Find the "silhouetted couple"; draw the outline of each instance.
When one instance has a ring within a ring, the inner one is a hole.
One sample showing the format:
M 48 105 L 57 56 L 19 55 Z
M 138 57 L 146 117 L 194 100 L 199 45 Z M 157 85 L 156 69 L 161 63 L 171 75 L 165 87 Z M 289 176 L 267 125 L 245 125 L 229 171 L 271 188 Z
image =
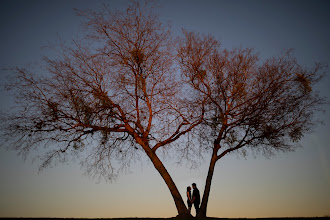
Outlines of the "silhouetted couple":
M 191 197 L 191 188 L 189 185 L 187 188 L 187 196 L 188 210 L 190 214 L 192 205 L 193 203 L 196 210 L 196 217 L 199 211 L 200 199 L 200 194 L 198 188 L 196 187 L 196 183 L 194 183 L 192 184 L 193 190 L 193 194 Z

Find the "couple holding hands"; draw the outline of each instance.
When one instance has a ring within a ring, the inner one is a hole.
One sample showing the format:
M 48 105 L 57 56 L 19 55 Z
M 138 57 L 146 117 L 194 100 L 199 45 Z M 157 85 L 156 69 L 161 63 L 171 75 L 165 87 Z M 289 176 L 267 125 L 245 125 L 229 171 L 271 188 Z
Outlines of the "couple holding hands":
M 200 194 L 198 188 L 196 187 L 196 183 L 194 183 L 192 184 L 193 190 L 193 194 L 191 197 L 191 188 L 189 185 L 187 188 L 187 198 L 188 210 L 190 214 L 192 205 L 193 203 L 196 210 L 196 217 L 197 215 L 199 210 L 200 200 Z

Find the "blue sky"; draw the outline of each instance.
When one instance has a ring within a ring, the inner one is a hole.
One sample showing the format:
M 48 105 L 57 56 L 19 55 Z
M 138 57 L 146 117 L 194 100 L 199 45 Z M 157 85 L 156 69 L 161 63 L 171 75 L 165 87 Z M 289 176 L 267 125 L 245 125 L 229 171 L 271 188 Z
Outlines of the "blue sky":
M 0 148 L 0 217 L 86 217 L 90 218 L 135 217 L 171 217 L 176 215 L 176 210 L 167 187 L 147 159 L 141 163 L 137 163 L 132 168 L 131 173 L 123 174 L 113 183 L 98 182 L 83 175 L 84 171 L 80 169 L 78 162 L 74 161 L 49 168 L 38 175 L 38 164 L 17 157 L 15 153 Z M 277 155 L 269 160 L 261 156 L 255 157 L 240 158 L 233 154 L 217 163 L 209 202 L 208 215 L 215 217 L 267 217 L 314 216 L 330 215 L 330 109 L 327 105 L 326 112 L 315 115 L 326 123 L 315 128 L 314 132 L 305 136 L 301 142 L 302 147 L 295 152 Z M 160 0 L 158 12 L 162 21 L 171 23 L 175 33 L 180 34 L 181 28 L 214 35 L 225 48 L 242 47 L 253 47 L 260 52 L 262 59 L 278 55 L 284 48 L 294 48 L 298 62 L 309 67 L 316 61 L 330 64 L 330 1 L 216 1 Z M 1 32 L 0 69 L 40 62 L 41 55 L 49 53 L 43 46 L 58 42 L 58 35 L 67 42 L 81 34 L 80 18 L 74 15 L 73 8 L 84 9 L 101 7 L 103 1 L 70 0 L 66 1 L 33 1 L 1 0 L 0 5 L 0 22 Z M 184 166 L 178 168 L 170 157 L 165 163 L 184 199 L 185 188 L 195 181 L 202 192 L 207 171 L 208 157 L 196 171 Z M 318 89 L 322 96 L 330 96 L 330 78 L 328 69 L 326 78 L 319 84 Z M 9 111 L 12 98 L 3 91 L 0 92 L 1 110 Z M 125 9 L 129 1 L 106 1 L 111 8 Z M 0 80 L 3 82 L 8 71 L 0 70 Z

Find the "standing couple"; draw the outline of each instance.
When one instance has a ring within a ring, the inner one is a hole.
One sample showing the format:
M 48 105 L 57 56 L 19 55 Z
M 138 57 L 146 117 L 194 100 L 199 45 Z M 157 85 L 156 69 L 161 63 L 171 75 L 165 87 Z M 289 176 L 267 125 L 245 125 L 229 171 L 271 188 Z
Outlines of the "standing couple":
M 193 203 L 196 210 L 196 217 L 199 211 L 200 199 L 200 194 L 198 188 L 196 187 L 196 183 L 194 183 L 192 184 L 193 190 L 193 194 L 191 197 L 191 188 L 189 185 L 187 188 L 187 196 L 188 210 L 190 214 L 192 205 Z

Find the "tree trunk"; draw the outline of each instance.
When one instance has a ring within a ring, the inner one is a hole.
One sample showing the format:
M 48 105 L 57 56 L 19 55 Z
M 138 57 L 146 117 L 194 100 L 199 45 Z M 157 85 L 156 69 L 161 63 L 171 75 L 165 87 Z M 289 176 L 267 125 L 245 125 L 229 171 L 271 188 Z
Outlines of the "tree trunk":
M 189 213 L 185 204 L 173 180 L 163 164 L 155 153 L 151 151 L 147 150 L 147 154 L 151 160 L 154 166 L 161 176 L 165 182 L 168 187 L 173 198 L 178 212 L 178 216 L 176 217 L 183 218 L 190 218 L 192 217 L 190 213 Z
M 210 163 L 208 174 L 206 180 L 206 182 L 203 196 L 201 205 L 197 217 L 200 218 L 206 218 L 207 208 L 208 201 L 210 192 L 211 186 L 214 170 L 215 165 L 217 160 L 217 150 L 214 150 L 213 153 Z

